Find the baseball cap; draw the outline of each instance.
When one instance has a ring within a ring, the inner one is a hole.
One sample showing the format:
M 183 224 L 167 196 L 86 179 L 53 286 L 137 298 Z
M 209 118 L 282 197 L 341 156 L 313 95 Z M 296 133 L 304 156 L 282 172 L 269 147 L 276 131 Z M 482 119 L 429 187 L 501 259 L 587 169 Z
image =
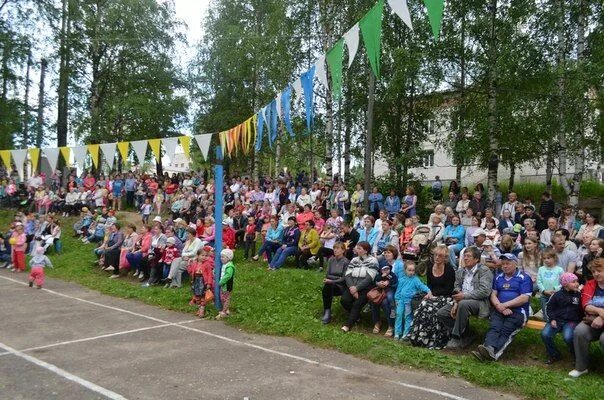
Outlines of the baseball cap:
M 511 261 L 518 262 L 518 257 L 511 253 L 505 253 L 498 257 L 502 260 L 507 260 Z
M 487 234 L 485 230 L 481 229 L 477 229 L 472 235 L 474 237 L 481 236 L 479 235 L 484 235 L 486 236 Z

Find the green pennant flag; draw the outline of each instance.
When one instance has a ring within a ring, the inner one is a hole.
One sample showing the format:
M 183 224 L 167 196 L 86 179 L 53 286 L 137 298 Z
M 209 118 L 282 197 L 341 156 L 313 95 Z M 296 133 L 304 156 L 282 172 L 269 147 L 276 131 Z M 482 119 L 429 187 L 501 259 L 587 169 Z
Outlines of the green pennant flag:
M 384 4 L 384 0 L 379 0 L 369 12 L 363 17 L 359 23 L 360 28 L 366 48 L 371 68 L 377 79 L 380 75 L 380 64 L 381 42 L 381 37 L 382 19 Z
M 337 100 L 341 98 L 342 80 L 342 67 L 344 47 L 343 48 L 344 42 L 342 38 L 337 42 L 336 42 L 332 49 L 327 52 L 326 57 L 327 62 L 329 66 L 330 71 L 332 80 L 332 90 L 334 98 Z
M 440 30 L 441 26 L 441 22 L 444 8 L 444 0 L 424 0 L 425 6 L 426 6 L 430 22 L 435 40 L 438 40 Z

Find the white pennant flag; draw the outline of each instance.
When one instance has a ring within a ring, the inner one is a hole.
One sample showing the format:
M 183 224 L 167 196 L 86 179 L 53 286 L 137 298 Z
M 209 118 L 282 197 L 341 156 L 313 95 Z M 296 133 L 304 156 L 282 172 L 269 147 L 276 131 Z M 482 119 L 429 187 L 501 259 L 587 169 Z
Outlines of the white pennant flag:
M 22 181 L 24 178 L 24 164 L 28 153 L 27 149 L 23 149 L 21 150 L 12 150 L 11 153 L 20 178 L 21 178 Z
M 316 75 L 319 80 L 323 86 L 327 89 L 329 89 L 328 83 L 327 74 L 325 66 L 325 55 L 321 55 L 315 64 L 316 70 Z
M 130 142 L 131 145 L 137 157 L 140 166 L 144 165 L 147 149 L 147 144 L 148 144 L 147 140 L 140 140 L 138 141 L 134 141 Z
M 55 171 L 57 167 L 58 160 L 60 152 L 60 148 L 44 148 L 42 150 L 44 154 L 45 155 L 51 171 Z
M 303 98 L 303 92 L 301 80 L 302 79 L 298 78 L 292 84 L 292 86 L 296 95 L 296 99 L 300 99 Z
M 407 0 L 388 0 L 388 3 L 393 12 L 398 15 L 409 28 L 413 30 L 411 19 L 407 3 Z
M 105 144 L 100 144 L 99 146 L 106 161 L 110 168 L 111 169 L 113 169 L 114 160 L 115 158 L 115 154 L 117 143 L 103 143 Z
M 163 138 L 162 141 L 165 151 L 165 155 L 171 160 L 169 161 L 174 161 L 174 157 L 178 143 L 178 138 L 176 137 L 172 137 L 168 138 Z
M 212 134 L 200 134 L 198 135 L 194 135 L 194 136 L 199 147 L 205 160 L 207 161 L 208 159 L 208 155 Z
M 74 158 L 74 159 L 80 170 L 80 172 L 84 170 L 85 158 L 86 160 L 87 152 L 87 147 L 85 146 L 76 146 L 71 148 Z
M 359 32 L 360 30 L 358 22 L 350 30 L 344 34 L 344 38 L 348 51 L 349 56 L 348 61 L 348 67 L 350 68 L 355 57 L 358 49 L 359 43 Z
M 282 117 L 281 99 L 282 95 L 281 92 L 279 92 L 275 99 L 276 100 L 277 110 L 277 114 L 280 120 L 284 119 Z

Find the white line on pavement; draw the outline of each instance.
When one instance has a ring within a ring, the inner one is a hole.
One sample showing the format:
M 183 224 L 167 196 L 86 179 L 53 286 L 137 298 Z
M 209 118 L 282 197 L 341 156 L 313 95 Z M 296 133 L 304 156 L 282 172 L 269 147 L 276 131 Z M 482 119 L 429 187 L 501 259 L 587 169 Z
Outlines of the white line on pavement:
M 126 398 L 119 394 L 102 387 L 77 376 L 70 373 L 54 365 L 38 359 L 14 349 L 0 342 L 0 348 L 7 352 L 23 359 L 52 372 L 64 378 L 74 382 L 88 389 L 104 396 L 112 400 L 126 400 Z
M 183 325 L 175 325 L 181 328 L 199 333 L 225 341 L 247 347 L 293 359 L 310 364 L 324 367 L 330 369 L 362 376 L 372 379 L 378 379 L 393 384 L 411 389 L 434 394 L 453 400 L 469 400 L 469 399 L 446 392 L 406 383 L 404 382 L 386 379 L 366 374 L 360 374 L 348 369 L 310 359 L 292 354 L 279 351 L 220 335 Z M 169 324 L 169 322 L 156 318 L 117 307 L 110 306 L 92 301 L 79 298 L 44 288 L 43 290 L 52 294 L 104 308 L 137 316 L 165 324 Z M 0 275 L 0 278 L 14 282 L 23 285 L 27 285 L 27 283 Z

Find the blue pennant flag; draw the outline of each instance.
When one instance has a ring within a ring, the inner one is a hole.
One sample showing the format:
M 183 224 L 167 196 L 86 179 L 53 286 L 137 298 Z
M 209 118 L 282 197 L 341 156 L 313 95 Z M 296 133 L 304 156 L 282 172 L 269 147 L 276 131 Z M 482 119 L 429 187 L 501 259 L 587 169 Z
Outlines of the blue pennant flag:
M 278 133 L 278 120 L 277 101 L 273 100 L 270 105 L 270 122 L 269 120 L 270 128 L 270 133 L 271 137 L 270 139 L 271 143 L 275 141 L 277 137 Z
M 261 109 L 257 114 L 257 128 L 256 141 L 255 148 L 256 152 L 259 152 L 261 148 L 262 144 L 262 138 L 264 127 L 264 109 Z
M 305 104 L 307 125 L 307 133 L 310 133 L 312 124 L 313 116 L 313 80 L 315 73 L 315 65 L 306 72 L 301 75 L 301 80 L 303 88 L 305 100 Z
M 282 92 L 281 101 L 282 106 L 285 126 L 290 136 L 294 136 L 293 130 L 291 124 L 291 115 L 290 117 L 291 109 L 291 87 L 289 86 Z

